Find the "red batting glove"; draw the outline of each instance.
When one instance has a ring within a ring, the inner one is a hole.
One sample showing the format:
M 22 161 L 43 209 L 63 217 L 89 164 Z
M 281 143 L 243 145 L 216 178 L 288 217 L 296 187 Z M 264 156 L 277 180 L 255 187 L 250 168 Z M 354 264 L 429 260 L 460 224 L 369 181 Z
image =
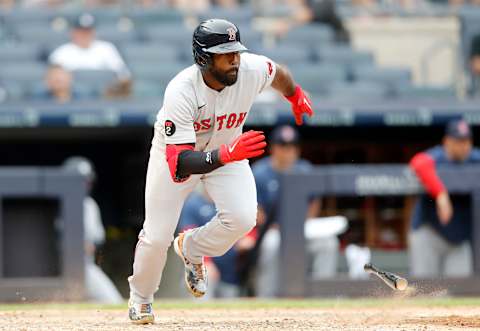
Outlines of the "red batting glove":
M 228 145 L 224 144 L 220 146 L 219 153 L 220 161 L 224 164 L 231 162 L 259 156 L 263 154 L 265 150 L 264 149 L 266 146 L 265 137 L 261 131 L 255 131 L 251 130 L 241 135 L 232 143 Z
M 285 96 L 288 101 L 292 104 L 292 109 L 295 119 L 297 125 L 303 124 L 303 114 L 306 113 L 310 118 L 313 114 L 311 103 L 312 104 L 311 100 L 305 94 L 301 87 L 297 84 L 294 94 L 291 96 Z

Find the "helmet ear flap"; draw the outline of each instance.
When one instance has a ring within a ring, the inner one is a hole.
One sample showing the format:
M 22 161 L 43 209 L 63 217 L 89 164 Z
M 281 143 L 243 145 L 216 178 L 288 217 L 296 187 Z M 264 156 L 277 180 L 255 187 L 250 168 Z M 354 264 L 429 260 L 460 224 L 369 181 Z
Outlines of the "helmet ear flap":
M 199 51 L 194 45 L 193 50 L 193 56 L 196 63 L 198 65 L 202 68 L 205 68 L 212 63 L 212 59 L 210 54 L 206 53 L 207 52 Z

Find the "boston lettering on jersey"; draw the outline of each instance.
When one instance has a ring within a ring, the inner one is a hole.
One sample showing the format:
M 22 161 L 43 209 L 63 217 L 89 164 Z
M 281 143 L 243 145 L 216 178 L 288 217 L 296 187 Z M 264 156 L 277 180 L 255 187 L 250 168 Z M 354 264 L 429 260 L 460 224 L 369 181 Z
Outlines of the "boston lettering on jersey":
M 217 131 L 227 128 L 226 129 L 236 128 L 240 126 L 245 120 L 247 112 L 242 112 L 238 114 L 236 113 L 232 113 L 227 116 L 227 114 L 219 116 L 216 116 Z M 207 119 L 203 119 L 198 122 L 194 122 L 194 128 L 195 132 L 201 131 L 205 131 L 210 130 L 212 126 L 212 122 L 213 118 L 209 118 Z

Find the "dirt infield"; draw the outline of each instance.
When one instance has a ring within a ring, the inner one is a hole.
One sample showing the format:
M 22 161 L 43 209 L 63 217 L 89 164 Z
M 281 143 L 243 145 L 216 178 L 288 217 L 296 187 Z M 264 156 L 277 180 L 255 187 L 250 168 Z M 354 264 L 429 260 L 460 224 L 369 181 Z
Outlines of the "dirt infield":
M 0 330 L 18 331 L 75 330 L 81 331 L 166 330 L 337 330 L 423 330 L 480 330 L 480 305 L 470 304 L 463 306 L 444 304 L 433 301 L 431 305 L 424 303 L 420 305 L 402 302 L 398 305 L 394 302 L 385 303 L 379 300 L 378 304 L 367 302 L 364 307 L 361 301 L 354 304 L 345 304 L 341 300 L 327 305 L 312 304 L 311 309 L 308 302 L 298 305 L 281 305 L 277 308 L 274 304 L 249 306 L 242 304 L 239 308 L 229 303 L 225 305 L 218 303 L 215 307 L 187 304 L 186 308 L 162 307 L 156 310 L 157 320 L 155 325 L 141 326 L 131 325 L 127 320 L 126 309 L 112 308 L 74 307 L 66 305 L 64 310 L 58 306 L 41 309 L 37 306 L 24 309 L 12 307 L 0 310 Z

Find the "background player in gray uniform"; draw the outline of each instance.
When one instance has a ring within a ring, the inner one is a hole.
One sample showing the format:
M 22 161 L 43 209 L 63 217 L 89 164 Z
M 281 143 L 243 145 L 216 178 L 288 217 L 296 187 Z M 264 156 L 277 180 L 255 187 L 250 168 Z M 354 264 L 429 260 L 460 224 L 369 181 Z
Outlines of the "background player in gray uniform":
M 145 219 L 136 249 L 132 275 L 129 279 L 130 288 L 129 317 L 135 323 L 152 323 L 154 319 L 152 308 L 153 297 L 159 285 L 166 258 L 184 201 L 200 180 L 217 207 L 217 214 L 205 225 L 181 234 L 173 241 L 174 249 L 185 265 L 185 279 L 187 287 L 194 296 L 199 297 L 204 295 L 207 289 L 207 276 L 203 261 L 204 256 L 220 256 L 230 249 L 236 241 L 252 229 L 256 225 L 257 204 L 256 187 L 248 159 L 262 155 L 266 146 L 265 137 L 262 132 L 250 131 L 242 134 L 243 124 L 256 96 L 270 85 L 291 102 L 296 123 L 301 125 L 303 113 L 313 115 L 311 103 L 286 69 L 266 57 L 247 53 L 240 40 L 240 33 L 235 25 L 225 20 L 213 19 L 201 23 L 195 30 L 193 36 L 193 53 L 195 64 L 180 72 L 167 86 L 162 107 L 157 117 L 147 173 L 145 199 Z

